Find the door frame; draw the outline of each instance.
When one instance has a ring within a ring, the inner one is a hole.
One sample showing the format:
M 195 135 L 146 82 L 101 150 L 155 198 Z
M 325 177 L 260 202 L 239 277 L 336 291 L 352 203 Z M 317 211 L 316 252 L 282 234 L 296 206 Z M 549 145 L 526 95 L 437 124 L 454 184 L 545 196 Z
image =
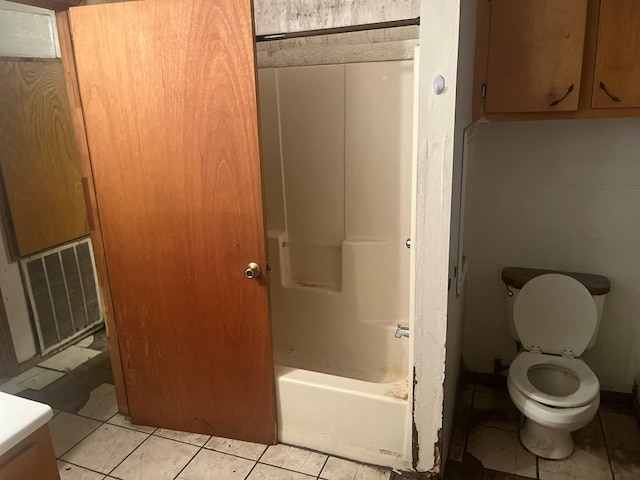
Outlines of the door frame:
M 418 115 L 416 226 L 414 245 L 416 265 L 422 265 L 415 273 L 413 284 L 415 291 L 415 314 L 411 337 L 414 369 L 413 416 L 413 462 L 415 470 L 423 472 L 436 472 L 440 470 L 442 443 L 441 431 L 444 394 L 443 386 L 446 348 L 450 226 L 456 98 L 457 67 L 460 14 L 460 0 L 422 0 L 420 4 L 420 48 L 419 52 L 420 72 Z M 85 193 L 98 275 L 104 306 L 109 345 L 119 412 L 128 416 L 128 403 L 102 241 L 100 233 L 100 222 L 79 95 L 68 18 L 66 8 L 79 4 L 79 0 L 16 0 L 22 3 L 57 9 L 56 18 L 62 58 L 72 109 L 73 122 L 85 178 Z M 435 94 L 432 88 L 433 77 L 443 75 L 447 85 L 441 95 Z
M 98 281 L 103 304 L 104 320 L 106 328 L 117 402 L 119 413 L 129 417 L 129 407 L 121 356 L 110 288 L 109 277 L 104 249 L 99 211 L 97 205 L 95 188 L 88 144 L 80 96 L 68 14 L 67 10 L 56 12 L 56 20 L 62 60 L 68 92 L 74 133 L 77 143 L 83 177 L 82 182 Z
M 443 415 L 449 281 L 455 286 L 455 279 L 449 279 L 449 267 L 455 139 L 457 130 L 462 131 L 461 119 L 456 117 L 456 104 L 458 93 L 458 52 L 461 2 L 475 0 L 422 0 L 420 4 L 419 63 L 419 86 L 416 193 L 416 216 L 415 243 L 414 306 L 414 323 L 411 335 L 413 346 L 414 383 L 413 402 L 413 465 L 416 471 L 434 475 L 443 472 Z M 445 82 L 444 90 L 438 93 L 434 87 L 434 78 L 442 76 Z M 456 376 L 458 372 L 446 372 Z

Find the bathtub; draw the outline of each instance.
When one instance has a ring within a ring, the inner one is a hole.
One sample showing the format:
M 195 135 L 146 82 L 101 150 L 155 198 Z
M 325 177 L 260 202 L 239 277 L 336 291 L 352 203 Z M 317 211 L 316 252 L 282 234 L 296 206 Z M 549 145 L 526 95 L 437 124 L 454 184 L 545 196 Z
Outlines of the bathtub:
M 342 285 L 338 289 L 333 286 L 302 286 L 292 282 L 287 273 L 288 243 L 284 232 L 269 232 L 269 246 L 271 271 L 270 276 L 278 422 L 278 438 L 280 442 L 304 447 L 364 462 L 401 469 L 411 469 L 411 392 L 409 378 L 409 339 L 394 337 L 396 323 L 408 324 L 408 308 L 399 305 L 396 309 L 390 296 L 396 296 L 404 286 L 400 279 L 377 276 L 369 270 L 383 259 L 407 254 L 393 241 L 344 241 L 342 248 Z M 383 289 L 385 284 L 393 287 Z
M 319 65 L 259 70 L 259 77 L 262 154 L 267 224 L 272 331 L 275 362 L 279 441 L 365 462 L 409 470 L 412 463 L 412 389 L 410 361 L 410 338 L 394 338 L 397 323 L 411 327 L 410 251 L 405 242 L 411 235 L 413 165 L 416 157 L 413 151 L 414 64 L 411 60 L 335 65 Z

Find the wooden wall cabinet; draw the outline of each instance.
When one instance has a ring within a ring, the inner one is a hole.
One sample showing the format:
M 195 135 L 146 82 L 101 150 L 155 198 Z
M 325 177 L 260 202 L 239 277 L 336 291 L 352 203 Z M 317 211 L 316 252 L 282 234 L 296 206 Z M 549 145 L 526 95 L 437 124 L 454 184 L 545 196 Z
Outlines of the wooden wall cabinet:
M 479 0 L 478 8 L 473 112 L 474 120 L 483 117 L 489 120 L 533 120 L 571 118 L 622 117 L 640 116 L 640 33 L 640 3 L 636 0 Z
M 592 99 L 592 108 L 640 108 L 640 3 L 636 0 L 601 0 L 595 64 L 594 85 Z
M 14 447 L 0 456 L 0 480 L 59 480 L 58 469 L 48 426 L 45 424 Z
M 587 5 L 587 0 L 491 0 L 491 25 L 489 33 L 489 46 L 485 94 L 485 113 L 497 113 L 556 111 L 577 111 L 584 40 Z

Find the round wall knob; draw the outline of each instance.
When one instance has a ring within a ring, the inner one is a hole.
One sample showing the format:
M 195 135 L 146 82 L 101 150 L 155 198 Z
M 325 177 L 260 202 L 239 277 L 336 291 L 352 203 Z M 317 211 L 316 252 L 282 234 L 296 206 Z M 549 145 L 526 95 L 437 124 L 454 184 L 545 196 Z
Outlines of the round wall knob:
M 246 278 L 251 279 L 253 279 L 259 277 L 261 273 L 261 268 L 257 263 L 253 262 L 251 262 L 247 267 L 244 273 Z

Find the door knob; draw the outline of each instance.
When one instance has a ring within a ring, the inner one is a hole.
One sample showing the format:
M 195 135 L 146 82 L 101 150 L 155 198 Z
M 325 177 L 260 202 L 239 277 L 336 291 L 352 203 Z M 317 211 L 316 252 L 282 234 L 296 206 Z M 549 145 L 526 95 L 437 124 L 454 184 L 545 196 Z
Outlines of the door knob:
M 253 262 L 251 262 L 247 267 L 244 273 L 246 278 L 251 279 L 253 279 L 259 277 L 261 273 L 261 268 L 257 263 Z

